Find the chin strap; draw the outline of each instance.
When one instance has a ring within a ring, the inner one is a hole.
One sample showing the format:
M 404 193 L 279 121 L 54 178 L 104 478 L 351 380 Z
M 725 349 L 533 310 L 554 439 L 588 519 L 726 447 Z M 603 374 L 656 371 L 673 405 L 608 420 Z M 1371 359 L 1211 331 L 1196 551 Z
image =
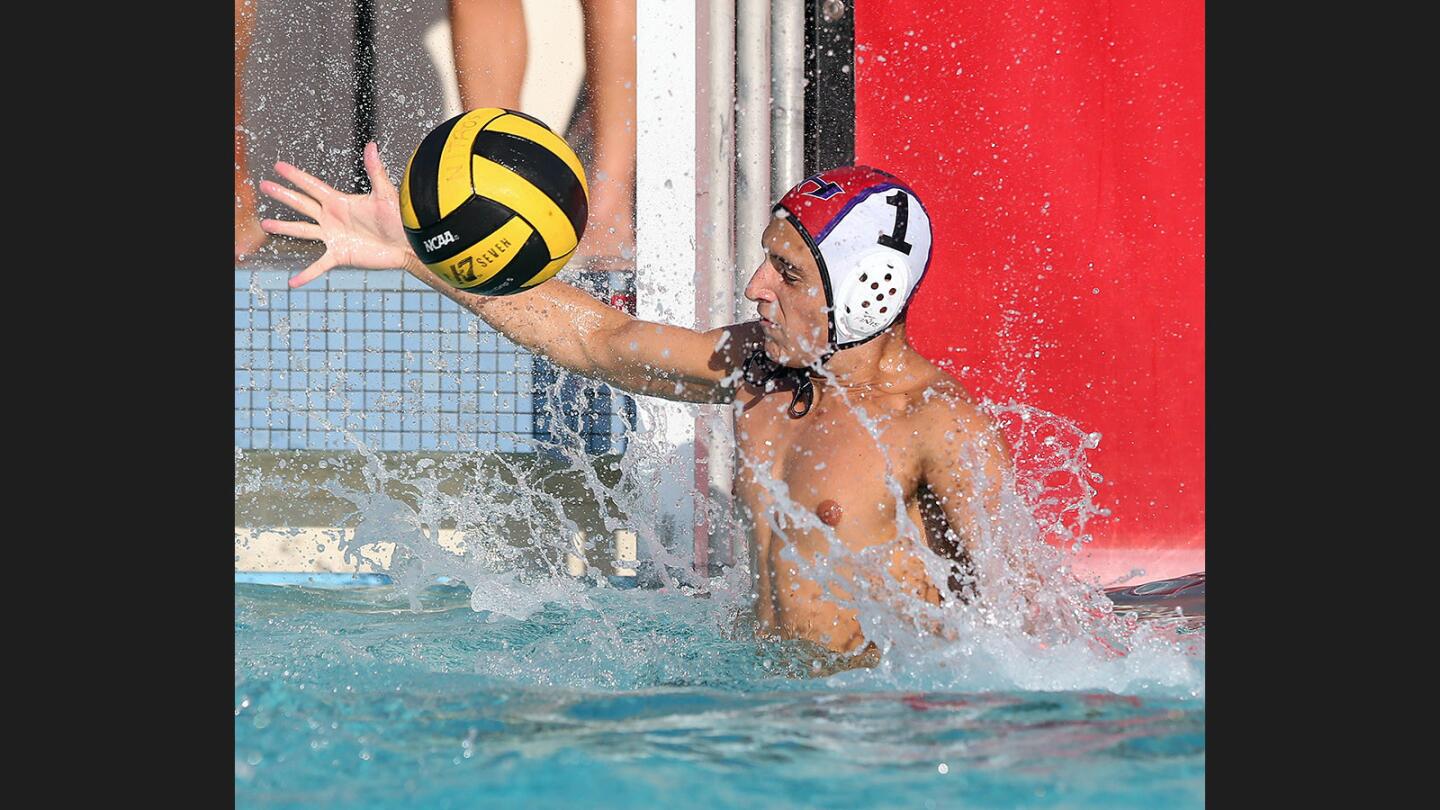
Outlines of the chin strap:
M 794 392 L 786 413 L 792 418 L 800 418 L 808 413 L 813 403 L 814 393 L 813 377 L 820 376 L 812 367 L 794 368 L 781 365 L 770 359 L 761 347 L 752 352 L 745 360 L 741 370 L 745 380 L 768 391 L 774 390 L 776 382 L 787 382 L 794 386 Z M 816 369 L 832 356 L 834 352 L 826 352 L 815 365 Z

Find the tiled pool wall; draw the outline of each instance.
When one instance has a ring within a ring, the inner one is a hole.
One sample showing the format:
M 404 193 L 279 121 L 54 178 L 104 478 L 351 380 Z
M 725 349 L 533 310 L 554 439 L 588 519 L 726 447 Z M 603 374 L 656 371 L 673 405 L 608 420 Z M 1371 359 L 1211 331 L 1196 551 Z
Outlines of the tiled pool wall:
M 555 441 L 582 441 L 591 453 L 622 452 L 625 420 L 633 421 L 633 399 L 566 374 L 558 389 L 554 411 L 570 430 L 559 430 L 548 404 L 558 372 L 552 365 L 510 342 L 476 317 L 403 271 L 333 270 L 299 290 L 286 285 L 295 268 L 235 270 L 235 444 L 243 450 L 353 449 L 357 441 L 377 451 L 474 451 L 527 452 Z M 614 274 L 590 274 L 579 280 L 607 298 L 609 291 L 598 287 L 624 284 Z

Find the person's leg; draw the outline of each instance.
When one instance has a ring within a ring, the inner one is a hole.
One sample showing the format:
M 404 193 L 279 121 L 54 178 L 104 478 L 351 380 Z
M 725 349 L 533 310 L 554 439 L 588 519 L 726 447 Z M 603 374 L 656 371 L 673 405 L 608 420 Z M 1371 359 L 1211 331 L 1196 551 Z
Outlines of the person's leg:
M 593 105 L 594 157 L 588 182 L 590 190 L 589 217 L 580 252 L 587 256 L 633 256 L 635 248 L 634 226 L 632 214 L 636 157 L 636 0 L 582 0 L 585 22 L 587 92 Z
M 527 57 L 527 33 L 521 0 L 450 0 L 449 8 L 452 42 L 461 105 L 466 111 L 482 107 L 497 107 L 518 110 Z
M 257 0 L 235 0 L 235 89 L 234 104 L 235 126 L 234 176 L 235 198 L 235 262 L 253 253 L 268 239 L 268 234 L 261 230 L 256 212 L 256 200 L 254 187 L 249 175 L 246 151 L 247 140 L 241 128 L 243 113 L 243 80 Z

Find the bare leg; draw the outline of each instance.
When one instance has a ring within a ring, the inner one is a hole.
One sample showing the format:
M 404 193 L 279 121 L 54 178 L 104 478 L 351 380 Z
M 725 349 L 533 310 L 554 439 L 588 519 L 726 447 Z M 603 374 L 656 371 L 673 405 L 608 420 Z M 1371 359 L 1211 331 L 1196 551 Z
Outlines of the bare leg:
M 633 256 L 635 247 L 634 224 L 632 214 L 636 157 L 636 0 L 582 0 L 585 20 L 586 62 L 586 81 L 593 107 L 594 145 L 592 176 L 588 178 L 590 193 L 589 220 L 580 251 L 591 257 Z
M 461 105 L 466 111 L 482 107 L 498 107 L 518 110 L 527 57 L 527 33 L 521 0 L 450 0 L 449 7 L 452 41 Z
M 268 238 L 268 234 L 261 230 L 256 212 L 256 200 L 254 187 L 249 175 L 246 153 L 247 138 L 241 130 L 243 107 L 243 78 L 254 20 L 256 0 L 235 0 L 235 92 L 234 101 L 235 129 L 234 176 L 235 200 L 235 262 L 240 262 L 260 248 Z

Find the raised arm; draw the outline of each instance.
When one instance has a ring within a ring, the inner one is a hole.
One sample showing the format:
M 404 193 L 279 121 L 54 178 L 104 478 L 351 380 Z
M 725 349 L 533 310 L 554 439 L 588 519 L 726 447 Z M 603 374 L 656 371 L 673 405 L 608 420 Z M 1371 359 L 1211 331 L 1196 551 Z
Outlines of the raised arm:
M 276 163 L 277 173 L 296 186 L 294 190 L 268 180 L 261 183 L 262 192 L 315 222 L 264 220 L 261 226 L 268 232 L 325 242 L 327 249 L 323 256 L 289 281 L 291 287 L 299 287 L 337 266 L 377 269 L 403 268 L 442 294 L 471 311 L 509 339 L 571 371 L 634 393 L 685 401 L 712 402 L 728 401 L 740 383 L 738 372 L 745 356 L 761 340 L 757 323 L 739 324 L 703 332 L 640 320 L 608 306 L 569 284 L 553 279 L 524 292 L 506 296 L 479 296 L 457 290 L 425 267 L 410 248 L 400 220 L 397 191 L 387 175 L 373 142 L 365 147 L 364 159 L 372 190 L 368 195 L 346 195 L 289 163 Z
M 604 304 L 572 285 L 553 279 L 521 293 L 505 296 L 476 296 L 454 288 L 426 268 L 412 252 L 404 269 L 483 319 L 490 326 L 527 349 L 571 371 L 633 393 L 689 402 L 721 402 L 730 400 L 740 383 L 738 371 L 749 349 L 759 345 L 761 337 L 756 323 L 742 323 L 701 332 L 686 328 L 641 320 Z

